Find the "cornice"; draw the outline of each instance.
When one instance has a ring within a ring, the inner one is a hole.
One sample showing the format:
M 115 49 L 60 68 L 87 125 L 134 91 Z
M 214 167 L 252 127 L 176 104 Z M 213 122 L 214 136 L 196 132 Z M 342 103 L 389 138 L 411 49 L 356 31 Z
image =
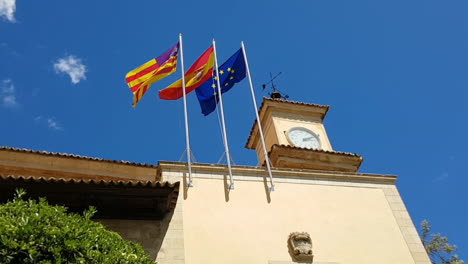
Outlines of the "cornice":
M 397 176 L 393 175 L 389 175 L 365 173 L 315 170 L 305 169 L 272 168 L 273 177 L 288 178 L 321 179 L 325 179 L 349 181 L 361 181 L 379 183 L 395 184 Z M 257 177 L 262 177 L 267 173 L 265 167 L 251 166 L 240 166 L 234 165 L 232 168 L 233 174 L 237 175 Z M 228 171 L 227 165 L 221 164 L 216 164 L 194 163 L 192 166 L 192 173 L 217 173 L 221 174 Z M 161 178 L 163 171 L 173 171 L 184 172 L 188 170 L 187 163 L 167 161 L 159 161 L 158 166 L 158 173 L 157 171 L 158 178 Z

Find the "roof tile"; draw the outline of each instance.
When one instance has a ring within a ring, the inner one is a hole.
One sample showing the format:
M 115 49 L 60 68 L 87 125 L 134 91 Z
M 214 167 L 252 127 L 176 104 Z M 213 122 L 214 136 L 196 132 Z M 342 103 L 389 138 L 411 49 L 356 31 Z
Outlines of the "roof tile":
M 174 183 L 154 181 L 131 180 L 129 179 L 100 179 L 98 180 L 94 179 L 72 178 L 62 178 L 48 177 L 29 175 L 26 176 L 24 175 L 0 174 L 0 180 L 17 180 L 29 182 L 39 182 L 55 184 L 53 183 L 78 184 L 102 185 L 106 186 L 113 185 L 111 186 L 134 187 L 174 187 L 179 183 Z
M 17 152 L 30 153 L 38 154 L 43 155 L 54 156 L 70 158 L 87 160 L 105 162 L 120 164 L 130 165 L 137 166 L 146 167 L 157 168 L 157 166 L 155 165 L 142 163 L 138 163 L 126 161 L 121 160 L 121 161 L 105 159 L 100 158 L 83 156 L 74 154 L 61 153 L 44 151 L 38 151 L 27 149 L 21 148 L 17 148 L 4 146 L 0 146 L 0 150 L 4 150 Z
M 362 156 L 358 154 L 354 153 L 346 152 L 335 151 L 331 151 L 319 149 L 314 149 L 304 148 L 293 146 L 281 144 L 276 144 L 273 146 L 284 148 L 295 149 L 300 150 L 304 150 L 316 152 L 326 153 L 333 154 L 350 156 L 359 157 L 362 159 Z

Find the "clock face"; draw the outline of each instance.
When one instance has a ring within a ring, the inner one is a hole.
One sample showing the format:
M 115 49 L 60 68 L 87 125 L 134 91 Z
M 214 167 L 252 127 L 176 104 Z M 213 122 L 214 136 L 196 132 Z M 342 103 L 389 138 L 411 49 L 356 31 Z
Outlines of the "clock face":
M 299 127 L 295 127 L 290 129 L 287 133 L 287 137 L 291 144 L 298 147 L 313 149 L 320 149 L 320 141 L 317 135 L 311 131 L 305 128 Z

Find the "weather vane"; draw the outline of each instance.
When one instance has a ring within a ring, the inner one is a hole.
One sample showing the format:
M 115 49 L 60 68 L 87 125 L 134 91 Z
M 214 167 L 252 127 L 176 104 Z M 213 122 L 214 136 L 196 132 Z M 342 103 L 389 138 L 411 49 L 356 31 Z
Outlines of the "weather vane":
M 288 99 L 289 97 L 288 95 L 283 93 L 277 89 L 274 83 L 274 80 L 283 72 L 280 72 L 276 75 L 273 77 L 272 73 L 270 71 L 270 81 L 262 85 L 263 90 L 265 90 L 268 84 L 271 84 L 271 87 L 270 87 L 272 91 L 273 92 L 269 93 L 270 97 L 274 99 Z

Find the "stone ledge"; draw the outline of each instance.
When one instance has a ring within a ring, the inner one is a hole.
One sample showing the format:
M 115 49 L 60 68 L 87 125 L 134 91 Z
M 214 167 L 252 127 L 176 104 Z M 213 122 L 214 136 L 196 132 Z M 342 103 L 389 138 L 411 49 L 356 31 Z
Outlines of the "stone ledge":
M 306 264 L 310 263 L 311 264 L 341 264 L 338 262 L 325 262 L 321 261 L 307 262 L 303 262 L 285 261 L 279 261 L 272 260 L 268 261 L 268 264 L 296 264 L 301 263 Z
M 287 169 L 273 168 L 272 173 L 274 178 L 288 178 L 292 177 L 306 179 L 313 179 L 317 180 L 322 179 L 329 179 L 339 181 L 354 181 L 361 182 L 394 184 L 398 176 L 390 175 L 356 173 L 349 172 L 327 171 L 300 169 Z M 175 172 L 185 172 L 188 170 L 187 163 L 164 161 L 159 161 L 158 166 L 157 177 L 161 180 L 162 173 L 168 171 L 172 173 L 169 175 L 173 177 Z M 227 165 L 219 164 L 214 164 L 194 163 L 192 166 L 192 171 L 194 175 L 198 173 L 209 174 L 213 174 L 214 171 L 217 174 L 227 173 L 228 171 Z M 233 175 L 239 175 L 260 178 L 267 176 L 266 168 L 262 167 L 246 166 L 232 166 Z

